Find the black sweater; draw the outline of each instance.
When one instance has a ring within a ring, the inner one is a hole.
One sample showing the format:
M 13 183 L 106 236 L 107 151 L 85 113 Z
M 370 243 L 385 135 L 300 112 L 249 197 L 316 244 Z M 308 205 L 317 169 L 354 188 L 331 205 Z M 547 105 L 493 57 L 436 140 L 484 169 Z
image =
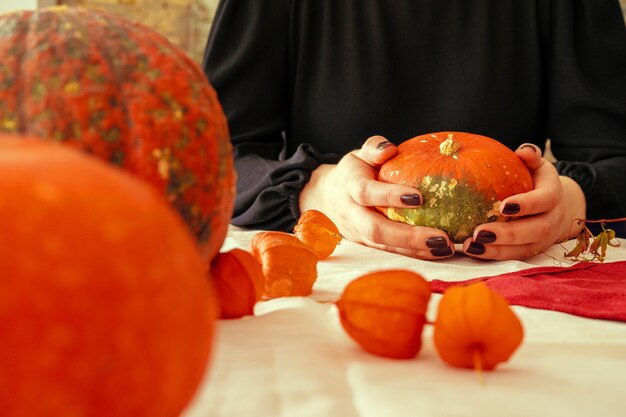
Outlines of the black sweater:
M 361 146 L 366 138 L 379 133 L 397 144 L 419 134 L 440 131 L 466 131 L 493 137 L 515 150 L 523 141 L 542 145 L 550 137 L 558 171 L 578 182 L 586 195 L 588 219 L 626 217 L 626 32 L 618 0 L 223 0 L 218 7 L 206 50 L 203 67 L 219 97 L 228 118 L 238 176 L 236 204 L 232 224 L 254 228 L 291 230 L 299 215 L 298 195 L 319 163 L 336 163 L 344 153 Z

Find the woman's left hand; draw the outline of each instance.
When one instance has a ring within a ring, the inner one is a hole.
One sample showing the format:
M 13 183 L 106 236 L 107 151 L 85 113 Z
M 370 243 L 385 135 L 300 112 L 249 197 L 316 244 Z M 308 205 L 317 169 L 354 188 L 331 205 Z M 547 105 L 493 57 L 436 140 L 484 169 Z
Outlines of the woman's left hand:
M 516 153 L 529 169 L 534 183 L 534 189 L 526 193 L 515 195 L 503 200 L 500 210 L 503 215 L 510 217 L 510 221 L 486 223 L 477 227 L 472 236 L 463 243 L 463 251 L 469 256 L 481 259 L 503 260 L 510 259 L 524 259 L 542 252 L 556 242 L 573 237 L 581 231 L 582 227 L 574 219 L 585 219 L 586 207 L 585 197 L 581 189 L 575 181 L 568 177 L 560 176 L 553 165 L 542 157 L 541 152 L 535 145 L 525 144 L 516 149 Z

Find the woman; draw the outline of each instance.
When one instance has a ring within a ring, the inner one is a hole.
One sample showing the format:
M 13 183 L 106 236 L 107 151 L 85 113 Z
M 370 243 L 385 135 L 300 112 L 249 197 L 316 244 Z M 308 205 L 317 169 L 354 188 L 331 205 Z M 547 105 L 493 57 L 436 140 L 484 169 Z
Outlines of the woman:
M 444 231 L 392 222 L 370 208 L 374 206 L 412 207 L 422 203 L 419 189 L 375 181 L 377 168 L 397 151 L 396 145 L 414 136 L 437 131 L 465 131 L 493 137 L 516 151 L 532 172 L 536 189 L 507 199 L 501 207 L 513 221 L 480 225 L 463 245 L 463 252 L 480 259 L 523 259 L 581 231 L 573 220 L 625 217 L 626 197 L 619 184 L 626 175 L 626 34 L 618 0 L 264 0 L 223 0 L 217 11 L 205 53 L 204 69 L 218 94 L 229 121 L 239 179 L 233 224 L 253 228 L 291 230 L 302 210 L 317 209 L 331 217 L 344 237 L 374 247 L 424 259 L 439 259 L 453 255 L 455 248 Z M 558 162 L 551 164 L 541 157 L 540 148 L 548 137 Z

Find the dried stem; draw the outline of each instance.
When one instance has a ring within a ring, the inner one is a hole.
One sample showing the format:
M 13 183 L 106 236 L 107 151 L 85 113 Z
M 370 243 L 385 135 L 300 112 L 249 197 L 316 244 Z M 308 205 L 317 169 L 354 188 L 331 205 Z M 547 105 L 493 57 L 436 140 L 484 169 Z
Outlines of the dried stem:
M 481 351 L 479 348 L 476 348 L 472 349 L 472 358 L 475 371 L 479 382 L 481 386 L 485 386 L 483 375 L 483 365 L 482 360 Z
M 614 230 L 606 228 L 606 223 L 626 221 L 626 217 L 621 218 L 594 220 L 578 219 L 574 219 L 570 227 L 570 231 L 574 224 L 582 225 L 582 231 L 576 236 L 577 244 L 571 251 L 565 253 L 564 256 L 580 262 L 585 262 L 596 261 L 603 262 L 606 255 L 607 246 L 616 247 L 620 246 L 620 242 L 615 239 L 616 235 Z M 595 237 L 586 225 L 589 223 L 600 223 L 602 231 Z

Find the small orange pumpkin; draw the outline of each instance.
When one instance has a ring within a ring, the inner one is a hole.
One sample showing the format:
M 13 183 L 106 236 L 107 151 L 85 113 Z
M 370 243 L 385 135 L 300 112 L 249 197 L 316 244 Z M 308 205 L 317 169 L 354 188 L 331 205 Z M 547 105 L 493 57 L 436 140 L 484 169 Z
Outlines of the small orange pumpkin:
M 270 298 L 289 296 L 306 296 L 312 294 L 312 288 L 317 278 L 317 268 L 318 258 L 315 252 L 307 245 L 303 243 L 294 236 L 290 234 L 282 232 L 269 231 L 257 233 L 252 240 L 252 253 L 261 264 L 264 277 L 264 287 L 263 296 Z
M 421 335 L 426 319 L 425 315 L 431 294 L 430 287 L 421 275 L 407 270 L 384 270 L 363 275 L 348 284 L 340 298 L 336 303 L 342 325 L 348 334 L 365 350 L 376 355 L 390 358 L 407 359 L 415 357 L 421 348 Z
M 248 315 L 252 315 L 256 303 L 261 297 L 263 289 L 264 280 L 261 266 L 257 260 L 251 253 L 238 248 L 225 252 L 218 253 L 211 263 L 211 274 L 219 299 L 221 312 L 220 317 L 224 319 L 238 318 Z
M 490 289 L 484 283 L 480 282 L 471 285 L 450 287 L 444 294 L 439 304 L 437 317 L 434 327 L 434 341 L 437 352 L 443 361 L 454 367 L 473 368 L 479 370 L 492 370 L 500 363 L 508 360 L 523 341 L 523 328 L 520 321 L 504 298 Z
M 295 236 L 300 240 L 311 247 L 317 254 L 320 259 L 324 259 L 332 254 L 342 238 L 336 225 L 323 213 L 317 210 L 306 210 L 300 217 L 297 224 L 294 229 Z
M 417 188 L 422 192 L 423 200 L 421 207 L 411 208 L 395 208 L 391 207 L 379 208 L 390 219 L 414 225 L 433 227 L 446 231 L 455 243 L 461 243 L 472 234 L 475 228 L 481 224 L 494 221 L 503 221 L 507 218 L 501 215 L 499 206 L 504 199 L 512 195 L 528 192 L 533 189 L 533 181 L 527 168 L 514 152 L 496 140 L 484 136 L 461 132 L 441 132 L 418 136 L 399 145 L 397 155 L 383 164 L 379 172 L 379 180 L 393 183 L 406 184 Z

